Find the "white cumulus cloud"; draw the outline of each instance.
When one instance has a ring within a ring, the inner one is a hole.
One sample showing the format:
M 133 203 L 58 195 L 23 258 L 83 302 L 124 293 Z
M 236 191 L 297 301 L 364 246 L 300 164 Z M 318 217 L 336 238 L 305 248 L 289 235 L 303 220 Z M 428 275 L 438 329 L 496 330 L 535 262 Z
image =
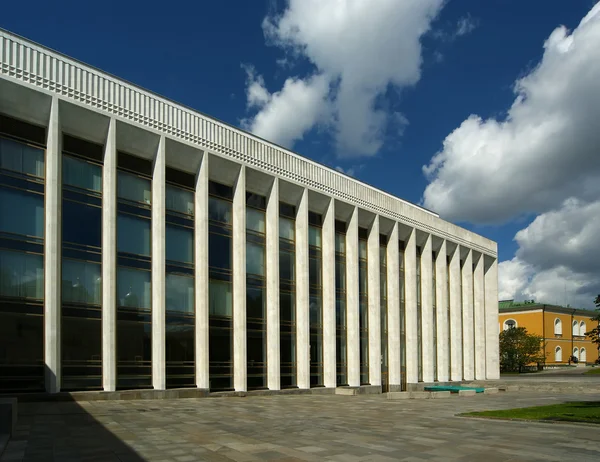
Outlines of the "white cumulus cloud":
M 253 118 L 242 120 L 242 126 L 257 135 L 276 143 L 287 147 L 292 145 L 295 141 L 302 139 L 303 135 L 328 113 L 327 95 L 328 91 L 328 82 L 321 76 L 315 76 L 306 79 L 288 78 L 279 92 L 269 93 L 261 76 L 257 76 L 252 68 L 247 68 L 247 104 L 249 108 L 255 108 L 259 111 Z
M 499 223 L 522 214 L 541 213 L 552 209 L 570 197 L 592 200 L 600 194 L 600 132 L 597 125 L 600 118 L 600 4 L 596 4 L 572 33 L 562 26 L 555 29 L 544 43 L 544 52 L 541 61 L 529 74 L 517 80 L 514 87 L 516 96 L 504 119 L 483 119 L 475 114 L 471 116 L 444 139 L 442 150 L 423 169 L 430 182 L 423 195 L 423 204 L 447 219 L 483 223 Z
M 541 302 L 567 304 L 579 307 L 592 307 L 592 301 L 600 292 L 600 260 L 598 251 L 600 234 L 600 201 L 585 203 L 576 199 L 569 199 L 556 209 L 540 215 L 527 227 L 516 234 L 515 239 L 519 246 L 514 259 L 499 263 L 499 299 L 534 299 Z
M 282 90 L 273 94 L 262 106 L 255 105 L 256 98 L 265 94 L 248 85 L 247 97 L 250 106 L 259 108 L 257 113 L 246 121 L 246 126 L 262 136 L 287 141 L 287 146 L 300 138 L 320 121 L 326 103 L 339 157 L 352 157 L 374 155 L 380 149 L 391 115 L 377 105 L 377 99 L 391 87 L 398 89 L 413 85 L 419 80 L 421 71 L 421 37 L 429 30 L 431 22 L 442 8 L 445 0 L 289 0 L 283 12 L 267 16 L 263 22 L 263 29 L 268 42 L 279 47 L 289 56 L 304 58 L 313 66 L 313 73 L 307 78 L 288 78 Z M 300 112 L 306 117 L 297 117 L 294 111 L 288 111 L 295 106 L 300 106 Z M 288 118 L 288 122 L 280 122 L 272 128 L 268 123 Z M 264 81 L 257 84 L 265 90 Z M 280 134 L 280 130 L 294 134 Z

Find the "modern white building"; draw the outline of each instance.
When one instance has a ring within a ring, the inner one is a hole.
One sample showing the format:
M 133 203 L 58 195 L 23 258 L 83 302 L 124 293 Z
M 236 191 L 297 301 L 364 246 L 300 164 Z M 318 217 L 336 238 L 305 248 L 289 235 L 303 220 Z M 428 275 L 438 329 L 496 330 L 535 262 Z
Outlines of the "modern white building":
M 209 391 L 359 386 L 398 390 L 427 383 L 499 378 L 498 343 L 497 243 L 442 220 L 438 215 L 280 147 L 10 33 L 0 29 L 0 391 L 156 389 L 191 387 Z

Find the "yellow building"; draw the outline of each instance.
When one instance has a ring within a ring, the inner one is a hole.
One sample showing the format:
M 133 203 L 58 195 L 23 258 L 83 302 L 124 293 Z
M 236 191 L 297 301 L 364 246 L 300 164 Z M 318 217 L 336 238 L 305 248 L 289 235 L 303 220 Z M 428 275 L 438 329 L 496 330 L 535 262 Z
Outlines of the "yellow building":
M 585 333 L 596 327 L 597 321 L 590 320 L 595 316 L 596 312 L 587 310 L 528 302 L 526 303 L 508 300 L 499 302 L 499 322 L 501 331 L 513 327 L 525 327 L 529 333 L 541 336 L 545 339 L 545 366 L 551 367 L 560 365 L 573 364 L 572 357 L 577 358 L 579 365 L 594 364 L 598 357 L 598 348 Z

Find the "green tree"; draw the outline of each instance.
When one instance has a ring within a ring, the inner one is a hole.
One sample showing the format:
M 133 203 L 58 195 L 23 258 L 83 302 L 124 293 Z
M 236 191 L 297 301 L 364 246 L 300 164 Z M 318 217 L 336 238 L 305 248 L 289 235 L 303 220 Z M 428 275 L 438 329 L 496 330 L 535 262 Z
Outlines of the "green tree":
M 543 337 L 528 333 L 525 327 L 510 328 L 501 332 L 499 337 L 500 357 L 500 367 L 503 372 L 521 372 L 524 366 L 531 364 L 544 362 L 545 358 L 543 351 Z
M 600 295 L 598 295 L 594 302 L 598 312 L 596 316 L 592 318 L 592 321 L 596 321 L 597 323 L 596 327 L 590 331 L 586 332 L 586 336 L 590 337 L 593 343 L 594 343 L 600 347 Z

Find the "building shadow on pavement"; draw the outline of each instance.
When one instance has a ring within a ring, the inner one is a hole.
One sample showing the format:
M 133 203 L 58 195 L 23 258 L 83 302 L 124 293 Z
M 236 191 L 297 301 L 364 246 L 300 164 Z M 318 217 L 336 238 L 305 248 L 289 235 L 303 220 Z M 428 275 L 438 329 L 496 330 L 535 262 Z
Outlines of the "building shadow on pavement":
M 54 395 L 43 393 L 0 394 L 4 397 L 18 397 L 18 419 L 16 429 L 0 457 L 0 462 L 73 462 L 78 461 L 113 462 L 147 462 L 130 445 L 134 442 L 130 433 L 112 419 L 111 415 L 119 409 L 111 410 L 107 402 L 92 415 L 89 411 L 95 406 L 93 402 L 76 402 L 69 393 L 61 393 Z

